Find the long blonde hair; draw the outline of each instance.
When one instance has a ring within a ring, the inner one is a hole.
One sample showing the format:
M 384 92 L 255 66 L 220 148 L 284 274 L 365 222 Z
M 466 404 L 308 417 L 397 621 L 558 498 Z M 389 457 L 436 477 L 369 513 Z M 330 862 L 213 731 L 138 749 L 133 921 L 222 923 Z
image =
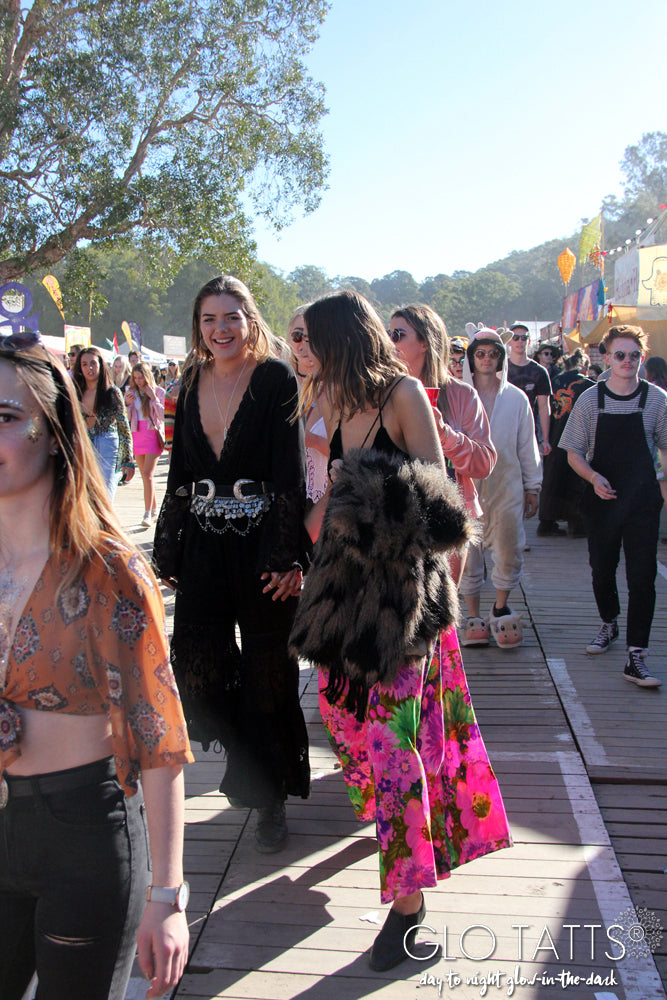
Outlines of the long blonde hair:
M 147 419 L 150 417 L 150 397 L 139 389 L 134 379 L 134 373 L 138 371 L 142 373 L 147 384 L 155 391 L 156 385 L 151 367 L 145 362 L 140 362 L 132 367 L 131 387 L 138 395 L 141 407 L 143 417 Z
M 104 539 L 109 538 L 130 545 L 114 513 L 95 453 L 89 439 L 72 380 L 57 360 L 41 344 L 23 351 L 8 351 L 0 349 L 0 359 L 12 364 L 18 378 L 28 390 L 45 419 L 58 445 L 54 459 L 54 477 L 49 508 L 49 537 L 51 552 L 67 554 L 70 564 L 58 591 L 69 586 L 91 561 L 94 554 L 99 554 Z

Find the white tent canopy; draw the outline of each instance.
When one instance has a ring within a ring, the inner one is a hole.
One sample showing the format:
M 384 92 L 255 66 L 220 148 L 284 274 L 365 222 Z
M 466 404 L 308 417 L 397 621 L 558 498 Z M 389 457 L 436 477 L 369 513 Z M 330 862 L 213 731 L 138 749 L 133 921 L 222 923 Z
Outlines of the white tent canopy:
M 166 355 L 152 350 L 143 345 L 138 352 L 143 360 L 148 362 L 152 365 L 163 367 L 167 365 L 168 359 Z M 129 348 L 126 342 L 119 346 L 119 353 L 123 356 L 127 357 L 129 353 Z M 113 358 L 113 353 L 109 352 L 111 355 Z

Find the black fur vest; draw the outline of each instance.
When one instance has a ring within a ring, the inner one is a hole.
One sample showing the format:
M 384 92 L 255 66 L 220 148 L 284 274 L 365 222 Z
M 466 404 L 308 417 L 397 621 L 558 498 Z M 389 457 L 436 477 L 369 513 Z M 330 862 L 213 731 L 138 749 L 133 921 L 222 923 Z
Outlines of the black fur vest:
M 375 450 L 357 449 L 347 454 L 332 486 L 320 534 L 302 592 L 290 640 L 292 652 L 331 670 L 328 697 L 336 698 L 348 678 L 357 692 L 347 704 L 362 716 L 359 694 L 378 680 L 391 683 L 401 665 L 411 656 L 422 655 L 441 629 L 449 627 L 457 618 L 457 595 L 449 570 L 447 553 L 475 536 L 475 528 L 456 486 L 440 467 L 416 461 L 404 461 Z

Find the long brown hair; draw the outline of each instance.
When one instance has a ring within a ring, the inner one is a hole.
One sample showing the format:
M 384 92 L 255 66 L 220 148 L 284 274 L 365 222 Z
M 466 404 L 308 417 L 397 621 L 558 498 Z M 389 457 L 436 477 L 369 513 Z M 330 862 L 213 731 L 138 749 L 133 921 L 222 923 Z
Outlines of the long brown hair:
M 375 408 L 380 404 L 382 392 L 400 375 L 407 373 L 407 367 L 395 356 L 392 343 L 376 311 L 364 297 L 352 290 L 343 290 L 319 299 L 306 308 L 304 318 L 308 332 L 310 349 L 320 363 L 320 372 L 306 380 L 300 408 L 302 412 L 322 388 L 332 407 L 337 411 L 349 416 L 370 406 Z
M 90 354 L 97 358 L 99 367 L 94 404 L 94 410 L 96 414 L 111 407 L 109 390 L 113 382 L 107 365 L 101 353 L 97 347 L 91 345 L 80 350 L 75 360 L 72 370 L 72 378 L 80 400 L 87 387 L 87 383 L 82 371 L 82 355 Z
M 442 407 L 444 402 L 443 416 L 447 416 L 446 388 L 450 381 L 451 375 L 449 367 L 449 339 L 445 323 L 437 312 L 426 304 L 412 304 L 396 309 L 390 318 L 401 317 L 415 330 L 418 340 L 426 344 L 423 369 L 419 377 L 424 386 L 442 388 L 439 400 Z
M 49 536 L 51 552 L 66 552 L 71 564 L 59 589 L 69 586 L 100 549 L 104 539 L 108 538 L 129 545 L 113 510 L 84 422 L 72 380 L 56 359 L 41 345 L 22 351 L 8 351 L 0 349 L 0 359 L 12 363 L 18 378 L 28 390 L 44 417 L 58 445 L 58 450 L 53 459 L 54 477 L 49 509 Z
M 667 362 L 660 356 L 652 356 L 647 359 L 645 364 L 646 378 L 654 384 L 667 391 Z
M 212 296 L 230 295 L 235 298 L 247 319 L 249 328 L 248 351 L 257 362 L 261 362 L 272 356 L 281 356 L 281 351 L 272 332 L 260 312 L 251 293 L 245 284 L 235 277 L 228 275 L 220 275 L 210 280 L 199 290 L 193 305 L 191 337 L 191 349 L 184 363 L 182 373 L 182 383 L 187 390 L 191 388 L 197 371 L 202 367 L 208 367 L 213 364 L 214 358 L 206 346 L 202 337 L 200 324 L 202 303 L 205 298 Z

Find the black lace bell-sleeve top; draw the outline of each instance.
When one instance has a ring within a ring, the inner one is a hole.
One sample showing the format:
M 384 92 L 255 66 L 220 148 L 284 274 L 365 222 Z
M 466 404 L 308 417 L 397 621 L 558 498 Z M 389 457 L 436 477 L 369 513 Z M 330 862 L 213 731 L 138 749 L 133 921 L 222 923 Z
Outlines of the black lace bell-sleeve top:
M 258 572 L 273 571 L 284 572 L 296 564 L 305 568 L 307 541 L 303 528 L 306 470 L 304 434 L 302 421 L 292 419 L 296 408 L 298 388 L 294 372 L 285 362 L 270 357 L 256 367 L 229 428 L 221 454 L 216 457 L 202 427 L 198 399 L 199 371 L 195 376 L 189 389 L 183 388 L 177 402 L 172 453 L 166 493 L 156 528 L 153 559 L 156 570 L 161 577 L 178 576 L 177 557 L 180 534 L 191 500 L 178 497 L 175 492 L 180 486 L 208 478 L 218 485 L 233 485 L 239 478 L 273 483 L 274 500 L 256 527 L 261 533 L 259 565 L 253 568 Z

